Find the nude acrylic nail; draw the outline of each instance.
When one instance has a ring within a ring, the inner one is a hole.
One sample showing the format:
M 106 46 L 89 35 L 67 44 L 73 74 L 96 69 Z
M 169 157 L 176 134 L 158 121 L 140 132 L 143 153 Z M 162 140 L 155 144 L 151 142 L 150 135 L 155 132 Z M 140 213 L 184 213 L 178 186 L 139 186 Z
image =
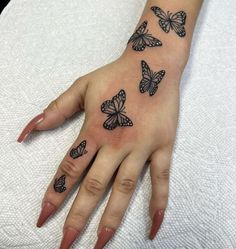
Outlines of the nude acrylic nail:
M 65 228 L 63 236 L 60 247 L 60 249 L 69 249 L 70 247 L 79 235 L 80 233 L 79 231 L 71 227 L 66 227 L 68 228 Z
M 149 239 L 152 240 L 154 239 L 161 225 L 164 218 L 164 213 L 165 211 L 161 209 L 162 210 L 157 210 L 153 218 L 152 225 L 149 236 Z
M 25 140 L 28 135 L 35 129 L 36 125 L 40 123 L 42 120 L 43 122 L 44 117 L 44 113 L 42 113 L 38 115 L 31 120 L 26 126 L 21 133 L 17 140 L 17 142 L 21 143 L 21 142 Z
M 112 237 L 114 234 L 115 232 L 116 231 L 110 228 L 105 227 L 103 228 L 102 229 L 100 233 L 99 233 L 97 242 L 94 248 L 95 249 L 102 249 Z
M 44 202 L 42 208 L 40 215 L 37 222 L 37 227 L 41 227 L 51 215 L 52 215 L 56 212 L 57 208 L 56 206 L 49 202 Z

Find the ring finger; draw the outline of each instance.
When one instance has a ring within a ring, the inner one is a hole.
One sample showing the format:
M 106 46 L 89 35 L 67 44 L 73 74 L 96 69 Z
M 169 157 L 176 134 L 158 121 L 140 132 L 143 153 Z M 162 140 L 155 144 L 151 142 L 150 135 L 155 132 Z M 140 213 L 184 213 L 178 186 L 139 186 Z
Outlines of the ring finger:
M 114 183 L 113 185 L 112 192 L 105 210 L 100 222 L 98 229 L 98 240 L 95 246 L 95 249 L 102 249 L 105 245 L 111 238 L 119 226 L 121 222 L 133 193 L 137 183 L 139 177 L 144 166 L 148 156 L 143 153 L 143 150 L 142 153 L 136 152 L 129 155 L 122 163 L 120 167 Z

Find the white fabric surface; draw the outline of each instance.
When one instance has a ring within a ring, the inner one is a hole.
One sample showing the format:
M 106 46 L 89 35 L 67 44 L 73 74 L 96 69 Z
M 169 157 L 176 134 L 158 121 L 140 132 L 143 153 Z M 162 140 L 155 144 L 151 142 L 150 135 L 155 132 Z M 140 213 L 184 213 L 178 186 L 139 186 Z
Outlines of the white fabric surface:
M 33 135 L 25 144 L 17 144 L 16 139 L 24 125 L 44 108 L 49 102 L 66 89 L 76 78 L 101 66 L 117 58 L 126 45 L 127 40 L 133 31 L 142 12 L 145 0 L 118 1 L 114 0 L 12 0 L 0 17 L 0 136 L 1 140 L 0 155 L 0 248 L 51 249 L 58 248 L 60 242 L 63 223 L 73 200 L 74 194 L 57 214 L 41 229 L 34 227 L 40 210 L 41 200 L 49 182 L 64 154 L 77 136 L 83 121 L 83 116 L 77 117 L 55 130 Z M 150 184 L 149 169 L 144 172 L 123 222 L 112 241 L 107 247 L 114 249 L 122 248 L 142 249 L 151 248 L 168 249 L 172 248 L 185 249 L 236 249 L 236 137 L 235 106 L 236 95 L 235 78 L 236 52 L 235 48 L 236 34 L 236 0 L 225 1 L 205 1 L 194 36 L 191 56 L 181 83 L 181 105 L 179 126 L 171 173 L 169 204 L 161 231 L 156 239 L 152 242 L 147 239 L 150 223 L 148 212 L 148 206 L 150 195 Z M 83 234 L 73 248 L 92 249 L 96 239 L 96 229 L 107 200 L 107 196 L 91 219 Z

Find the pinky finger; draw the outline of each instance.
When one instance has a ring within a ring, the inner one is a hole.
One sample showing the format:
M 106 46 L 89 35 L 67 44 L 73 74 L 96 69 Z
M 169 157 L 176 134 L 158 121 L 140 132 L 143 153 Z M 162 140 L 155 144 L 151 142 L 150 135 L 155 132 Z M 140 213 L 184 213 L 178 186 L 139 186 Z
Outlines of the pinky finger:
M 154 153 L 151 158 L 151 163 L 150 168 L 152 187 L 152 196 L 150 202 L 150 216 L 152 220 L 152 225 L 149 236 L 149 239 L 153 240 L 155 237 L 157 233 L 160 228 L 164 218 L 165 209 L 166 209 L 168 201 L 169 185 L 169 174 L 171 155 L 169 152 L 164 151 L 160 150 L 155 152 Z

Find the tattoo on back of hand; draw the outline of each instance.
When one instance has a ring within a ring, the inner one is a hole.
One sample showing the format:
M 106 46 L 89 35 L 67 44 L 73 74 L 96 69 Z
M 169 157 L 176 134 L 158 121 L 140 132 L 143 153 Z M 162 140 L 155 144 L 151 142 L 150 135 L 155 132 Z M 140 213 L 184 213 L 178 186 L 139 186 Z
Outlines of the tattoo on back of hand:
M 65 177 L 67 176 L 63 175 L 60 177 L 55 179 L 53 187 L 54 187 L 55 192 L 61 193 L 65 191 L 66 190 L 65 183 Z
M 150 8 L 154 13 L 156 16 L 160 18 L 159 23 L 160 26 L 164 32 L 169 33 L 170 29 L 175 31 L 176 34 L 180 37 L 185 37 L 186 33 L 184 25 L 185 25 L 187 15 L 186 14 L 184 11 L 180 11 L 173 14 L 170 12 L 168 10 L 166 14 L 160 7 L 154 6 Z
M 146 30 L 148 22 L 146 21 L 144 21 L 138 28 L 135 32 L 131 37 L 128 42 L 128 44 L 132 42 L 133 44 L 132 46 L 133 50 L 138 51 L 143 51 L 147 46 L 149 47 L 153 47 L 162 46 L 162 42 L 148 33 L 148 30 Z
M 130 118 L 123 114 L 126 112 L 124 111 L 125 107 L 124 104 L 126 100 L 126 94 L 124 90 L 122 89 L 121 89 L 118 94 L 114 96 L 111 100 L 104 101 L 102 105 L 101 106 L 101 111 L 106 114 L 108 118 L 107 119 L 103 124 L 103 126 L 105 129 L 112 130 L 119 126 L 133 126 L 133 123 Z
M 165 71 L 163 70 L 162 70 L 158 72 L 153 72 L 148 65 L 144 60 L 141 61 L 142 73 L 142 77 L 143 77 L 139 85 L 139 89 L 141 93 L 149 92 L 149 95 L 152 96 L 156 93 L 159 84 L 165 75 Z
M 83 140 L 76 148 L 72 148 L 70 152 L 70 158 L 71 156 L 74 160 L 75 159 L 82 156 L 87 153 L 87 150 L 85 149 L 86 147 L 86 140 Z

